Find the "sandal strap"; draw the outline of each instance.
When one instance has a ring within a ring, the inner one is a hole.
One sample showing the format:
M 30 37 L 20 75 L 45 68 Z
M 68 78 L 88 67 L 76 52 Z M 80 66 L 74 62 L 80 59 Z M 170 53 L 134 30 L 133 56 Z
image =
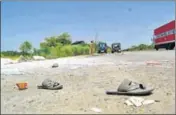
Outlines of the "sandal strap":
M 139 89 L 145 89 L 145 86 L 142 84 L 140 84 L 136 82 L 131 82 L 129 85 L 129 89 L 126 91 L 129 91 Z

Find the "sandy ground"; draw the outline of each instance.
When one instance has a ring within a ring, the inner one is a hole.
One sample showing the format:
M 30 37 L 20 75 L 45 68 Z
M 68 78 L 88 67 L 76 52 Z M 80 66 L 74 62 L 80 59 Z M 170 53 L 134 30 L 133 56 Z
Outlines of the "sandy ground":
M 175 113 L 175 51 L 146 51 L 144 52 L 125 52 L 124 55 L 118 54 L 111 54 L 96 56 L 84 56 L 64 58 L 43 61 L 27 62 L 16 64 L 1 65 L 1 71 L 3 71 L 1 77 L 1 114 L 10 113 L 17 114 L 21 113 L 36 114 L 50 113 L 55 114 L 66 114 L 64 113 L 73 114 L 80 114 L 78 113 L 87 114 L 93 114 L 97 112 L 92 111 L 91 108 L 97 107 L 102 110 L 99 114 L 136 114 L 134 113 L 143 114 L 156 114 L 154 113 L 162 114 Z M 154 87 L 155 89 L 152 95 L 147 96 L 143 96 L 144 99 L 156 99 L 161 101 L 150 105 L 138 107 L 128 106 L 123 103 L 130 96 L 116 95 L 106 95 L 104 91 L 111 90 L 116 90 L 121 81 L 126 78 L 140 82 Z M 65 87 L 61 90 L 47 90 L 37 89 L 36 85 L 37 86 L 46 78 L 50 78 L 58 81 Z M 15 84 L 22 81 L 28 82 L 29 86 L 27 90 L 19 91 Z M 20 75 L 11 75 L 9 74 L 3 75 L 12 69 L 16 69 L 20 70 L 24 74 Z M 146 61 L 151 61 L 149 60 L 157 61 L 161 63 L 161 65 L 146 65 Z M 53 63 L 58 63 L 60 67 L 56 68 L 51 68 Z

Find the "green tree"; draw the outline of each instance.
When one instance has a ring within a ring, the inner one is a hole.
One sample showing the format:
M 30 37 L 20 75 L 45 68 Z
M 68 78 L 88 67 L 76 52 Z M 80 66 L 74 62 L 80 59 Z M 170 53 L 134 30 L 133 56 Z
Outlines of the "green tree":
M 71 38 L 71 37 L 68 33 L 64 32 L 66 33 L 63 33 L 57 37 L 57 42 L 58 42 L 64 45 L 68 45 L 72 43 Z
M 45 42 L 42 43 L 43 46 L 46 47 L 44 46 L 51 47 L 56 47 L 57 43 L 57 41 L 56 37 L 52 36 L 53 37 L 45 38 Z
M 40 49 L 33 48 L 33 55 L 40 55 Z
M 40 44 L 40 48 L 44 48 L 48 47 L 46 42 L 41 42 Z
M 20 50 L 23 54 L 24 55 L 30 53 L 31 49 L 32 49 L 32 45 L 29 41 L 25 41 L 25 42 L 21 44 L 19 50 L 20 48 Z
M 147 49 L 147 45 L 143 44 L 141 44 L 138 46 L 138 50 L 146 50 Z

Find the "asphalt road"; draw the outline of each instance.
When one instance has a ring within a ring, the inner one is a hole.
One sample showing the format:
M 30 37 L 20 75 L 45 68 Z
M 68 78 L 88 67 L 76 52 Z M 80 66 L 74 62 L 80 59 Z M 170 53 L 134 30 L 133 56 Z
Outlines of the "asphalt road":
M 152 51 L 130 52 L 124 52 L 124 54 L 103 54 L 96 56 L 83 56 L 64 58 L 42 61 L 26 62 L 22 63 L 5 65 L 1 70 L 5 69 L 13 73 L 12 69 L 18 69 L 23 71 L 23 75 L 9 75 L 11 74 L 1 76 L 1 113 L 4 114 L 18 113 L 39 114 L 47 113 L 54 114 L 80 114 L 78 113 L 87 114 L 94 114 L 98 112 L 92 111 L 92 108 L 98 108 L 102 111 L 98 114 L 133 114 L 171 114 L 175 113 L 175 51 L 173 50 L 171 51 Z M 150 105 L 139 107 L 128 106 L 124 104 L 125 100 L 130 96 L 114 96 L 106 95 L 104 91 L 111 90 L 116 90 L 118 86 L 125 78 L 139 82 L 154 87 L 155 89 L 152 95 L 146 96 L 141 98 L 148 99 L 156 99 L 161 101 Z M 63 84 L 64 88 L 58 91 L 48 90 L 39 90 L 36 86 L 42 82 L 45 78 L 49 78 L 57 81 Z M 28 82 L 29 86 L 27 90 L 22 91 L 18 91 L 18 90 L 15 84 L 22 81 Z M 159 63 L 161 65 L 147 65 L 147 61 L 154 61 Z M 60 67 L 56 68 L 51 68 L 53 63 L 58 63 Z

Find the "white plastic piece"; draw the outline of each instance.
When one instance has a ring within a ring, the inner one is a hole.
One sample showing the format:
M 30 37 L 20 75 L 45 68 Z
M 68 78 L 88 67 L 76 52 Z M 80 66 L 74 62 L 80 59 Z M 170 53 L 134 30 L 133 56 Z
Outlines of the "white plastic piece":
M 133 105 L 133 103 L 131 103 L 128 99 L 127 101 L 126 99 L 125 104 L 129 106 Z
M 137 107 L 141 106 L 143 101 L 144 101 L 144 99 L 139 97 L 131 97 L 129 100 Z
M 102 110 L 98 108 L 91 108 L 91 110 L 98 113 L 102 112 Z
M 36 60 L 45 60 L 45 58 L 41 56 L 33 56 L 33 59 Z
M 152 104 L 156 101 L 154 100 L 144 100 L 143 98 L 137 97 L 130 97 L 129 99 L 125 101 L 125 104 L 129 105 L 127 106 L 135 105 L 137 107 L 144 105 L 147 105 Z
M 146 100 L 142 102 L 144 106 L 145 105 L 151 104 L 155 102 L 154 100 Z

